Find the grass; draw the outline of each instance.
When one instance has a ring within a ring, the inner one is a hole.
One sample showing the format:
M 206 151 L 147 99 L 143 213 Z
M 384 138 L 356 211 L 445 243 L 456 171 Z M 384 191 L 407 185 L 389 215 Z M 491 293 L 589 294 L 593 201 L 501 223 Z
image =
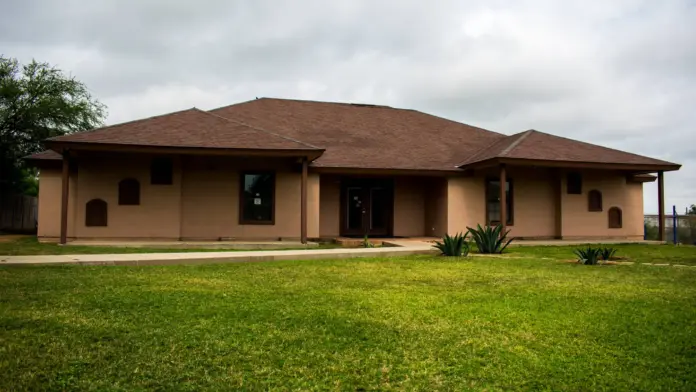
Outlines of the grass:
M 4 242 L 0 242 L 0 255 L 42 255 L 85 254 L 115 254 L 138 253 L 168 253 L 191 252 L 215 252 L 246 251 L 246 250 L 223 248 L 208 249 L 202 248 L 163 248 L 155 247 L 151 248 L 106 246 L 80 246 L 74 245 L 62 246 L 55 243 L 41 243 L 34 237 L 24 237 Z M 297 249 L 324 249 L 337 247 L 338 245 L 323 243 L 316 247 L 306 248 L 289 247 L 283 250 Z M 271 249 L 274 250 L 281 250 L 283 249 Z
M 616 256 L 623 257 L 628 261 L 640 263 L 665 264 L 679 264 L 696 266 L 696 246 L 682 245 L 678 246 L 670 245 L 624 244 L 615 244 L 603 245 L 593 244 L 590 246 L 606 246 L 618 249 Z M 510 247 L 506 250 L 506 254 L 511 256 L 526 257 L 539 257 L 550 258 L 560 260 L 574 260 L 573 250 L 579 248 L 585 247 L 588 245 L 579 245 L 577 246 L 518 246 Z
M 403 258 L 150 267 L 101 267 L 67 266 L 0 268 L 0 390 L 229 390 L 620 390 L 696 390 L 696 268 L 636 266 L 586 266 L 530 257 L 525 258 L 486 258 L 451 259 L 425 256 Z M 513 248 L 519 257 L 531 249 Z

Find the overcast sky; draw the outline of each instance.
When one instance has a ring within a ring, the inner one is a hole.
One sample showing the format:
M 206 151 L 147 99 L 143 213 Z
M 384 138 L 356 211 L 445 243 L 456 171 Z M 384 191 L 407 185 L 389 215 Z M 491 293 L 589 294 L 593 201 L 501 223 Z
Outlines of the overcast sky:
M 108 124 L 195 106 L 207 109 L 260 97 L 274 97 L 371 103 L 416 109 L 507 134 L 534 129 L 676 162 L 684 168 L 666 174 L 666 205 L 676 204 L 680 212 L 696 201 L 696 2 L 683 0 L 511 1 L 418 0 L 371 1 L 363 0 L 206 0 L 188 1 L 65 0 L 4 0 L 0 17 L 0 52 L 6 56 L 50 62 L 85 82 L 97 98 L 109 107 Z M 645 185 L 645 211 L 657 212 L 656 184 Z

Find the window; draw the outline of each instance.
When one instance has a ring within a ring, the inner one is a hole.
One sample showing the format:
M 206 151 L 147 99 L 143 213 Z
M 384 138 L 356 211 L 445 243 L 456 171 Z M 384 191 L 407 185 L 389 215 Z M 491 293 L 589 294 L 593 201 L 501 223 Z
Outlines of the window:
M 85 226 L 92 227 L 107 226 L 107 204 L 104 200 L 98 199 L 93 199 L 86 203 Z
M 567 194 L 582 194 L 582 177 L 580 173 L 572 172 L 567 174 Z
M 596 190 L 591 190 L 588 194 L 588 211 L 593 212 L 602 212 L 602 195 L 600 191 Z
M 242 173 L 241 177 L 240 192 L 240 224 L 274 224 L 274 207 L 275 177 L 274 173 L 264 172 L 257 172 L 253 173 Z
M 486 180 L 486 205 L 487 225 L 497 225 L 501 223 L 500 188 L 500 180 L 491 178 Z M 514 195 L 513 188 L 513 184 L 511 180 L 506 180 L 506 224 L 512 226 L 514 221 L 514 203 L 513 199 Z
M 171 185 L 173 182 L 173 168 L 172 162 L 170 158 L 153 158 L 151 165 L 151 185 Z
M 119 182 L 118 205 L 140 205 L 140 187 L 139 182 L 135 179 L 125 179 Z
M 611 228 L 622 228 L 622 211 L 619 207 L 613 207 L 609 209 L 608 214 L 608 227 Z

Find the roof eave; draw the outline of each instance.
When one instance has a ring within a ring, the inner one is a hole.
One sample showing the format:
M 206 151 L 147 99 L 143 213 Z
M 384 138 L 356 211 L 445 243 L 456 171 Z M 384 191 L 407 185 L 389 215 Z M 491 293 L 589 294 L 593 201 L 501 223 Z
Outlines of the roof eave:
M 502 164 L 506 164 L 522 166 L 554 167 L 559 168 L 593 169 L 602 170 L 616 170 L 629 171 L 637 173 L 646 173 L 662 171 L 675 171 L 680 169 L 682 165 L 666 162 L 663 164 L 643 164 L 621 163 L 588 162 L 566 161 L 544 160 L 496 157 L 489 159 L 458 166 L 462 170 L 473 170 L 491 167 Z
M 199 147 L 175 146 L 160 146 L 133 144 L 103 143 L 93 142 L 58 141 L 49 139 L 45 141 L 46 147 L 60 153 L 66 150 L 107 151 L 140 153 L 169 154 L 210 155 L 245 156 L 263 156 L 286 157 L 305 157 L 310 160 L 316 159 L 324 153 L 325 149 L 308 148 L 304 149 L 300 148 L 296 149 L 261 149 L 239 148 L 221 148 Z

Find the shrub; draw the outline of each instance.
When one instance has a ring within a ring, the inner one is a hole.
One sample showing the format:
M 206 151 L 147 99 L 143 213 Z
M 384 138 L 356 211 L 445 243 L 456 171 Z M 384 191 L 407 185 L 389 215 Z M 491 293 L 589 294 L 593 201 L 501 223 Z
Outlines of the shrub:
M 574 254 L 578 257 L 578 262 L 582 264 L 589 265 L 597 265 L 602 254 L 602 248 L 594 248 L 589 246 L 583 249 L 581 248 L 574 250 Z
M 600 249 L 600 253 L 602 260 L 607 261 L 608 261 L 617 253 L 618 249 L 610 247 L 603 247 L 601 248 Z
M 469 252 L 470 248 L 469 244 L 466 240 L 469 233 L 462 235 L 462 233 L 458 233 L 457 235 L 451 236 L 447 234 L 443 237 L 442 241 L 437 241 L 433 247 L 439 250 L 443 256 L 467 256 Z
M 469 233 L 470 233 L 478 248 L 479 252 L 487 254 L 502 253 L 515 238 L 510 238 L 506 243 L 505 240 L 510 231 L 509 230 L 501 235 L 503 228 L 502 224 L 494 227 L 487 226 L 484 228 L 479 224 L 476 229 L 469 227 L 467 227 Z
M 365 235 L 362 243 L 362 247 L 365 248 L 374 248 L 375 246 L 369 239 L 367 235 Z

